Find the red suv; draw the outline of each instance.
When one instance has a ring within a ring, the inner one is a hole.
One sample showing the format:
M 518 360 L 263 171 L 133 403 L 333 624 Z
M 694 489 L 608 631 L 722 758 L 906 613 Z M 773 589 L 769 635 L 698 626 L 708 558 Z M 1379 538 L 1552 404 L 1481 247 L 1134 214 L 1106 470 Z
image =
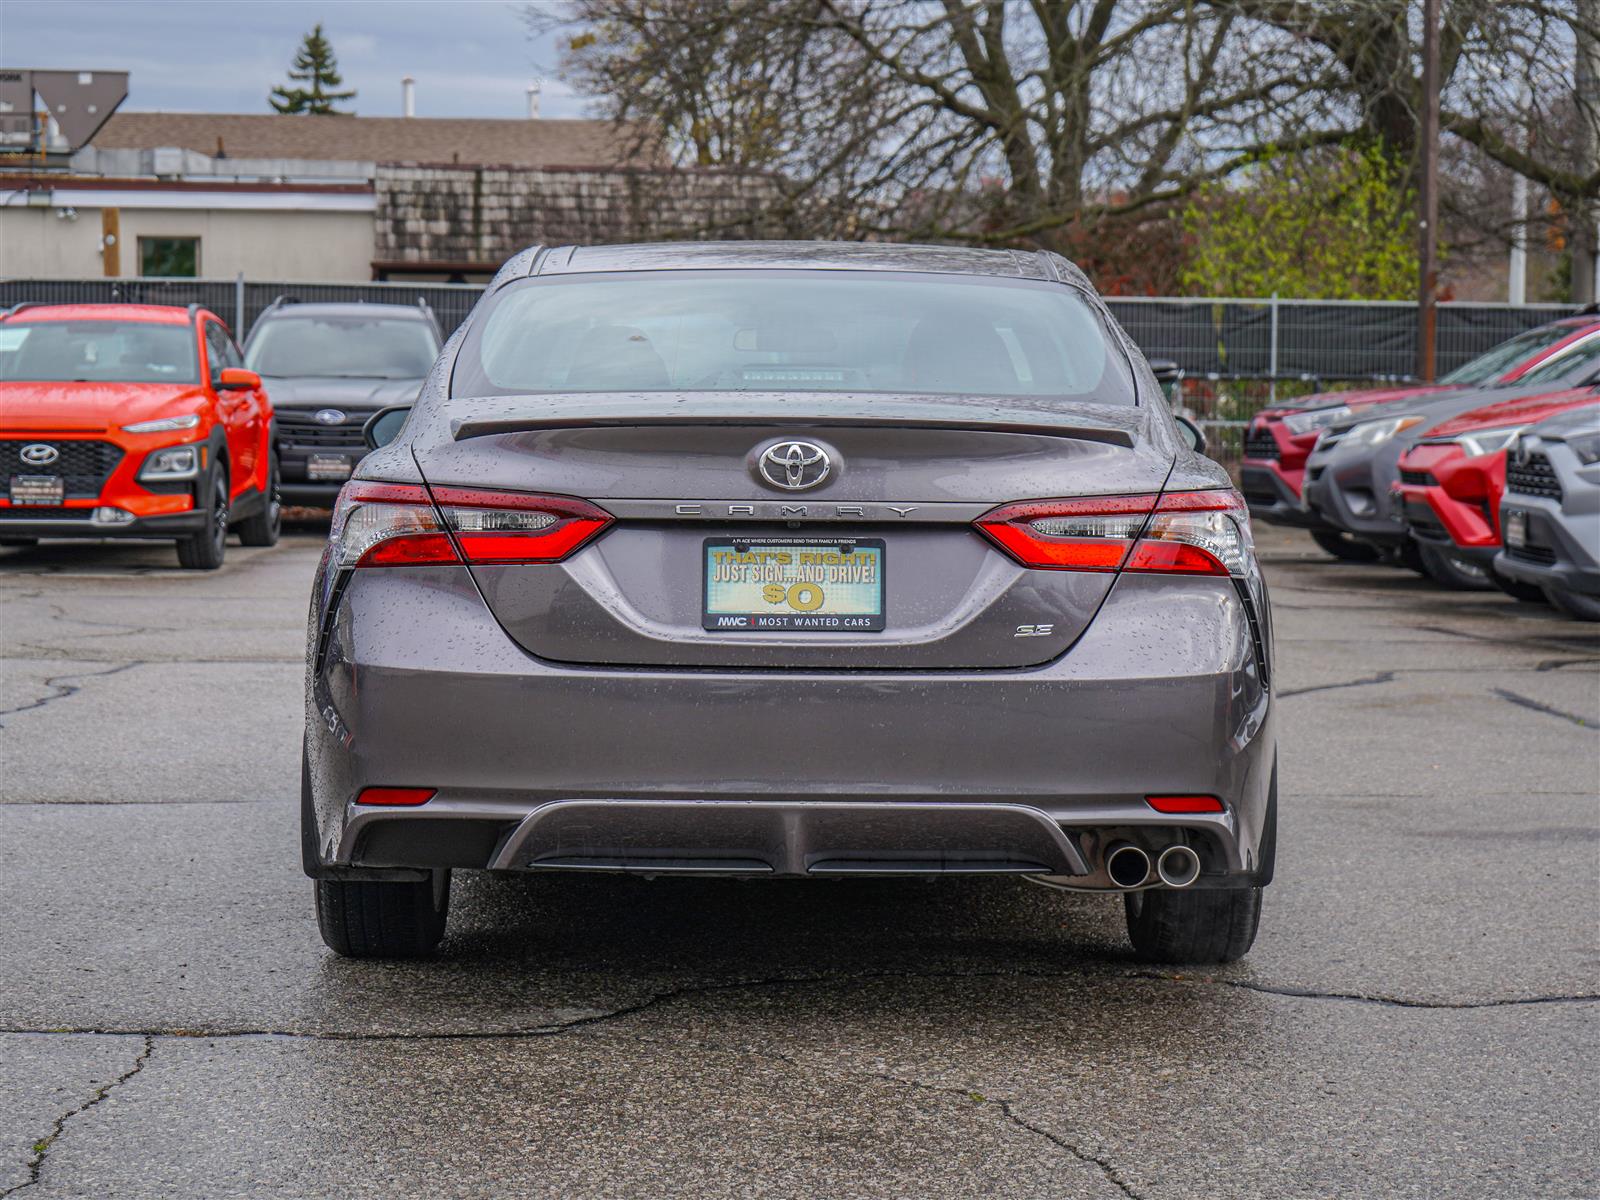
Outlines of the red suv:
M 1477 589 L 1496 585 L 1519 599 L 1543 600 L 1541 589 L 1498 576 L 1492 565 L 1501 548 L 1500 505 L 1506 478 L 1506 450 L 1523 428 L 1570 409 L 1595 403 L 1600 387 L 1591 385 L 1499 402 L 1460 415 L 1436 427 L 1399 460 L 1400 480 L 1395 486 L 1410 534 L 1428 561 L 1430 576 L 1451 586 Z
M 227 531 L 234 527 L 245 545 L 273 545 L 280 522 L 270 402 L 256 373 L 243 369 L 239 350 L 223 321 L 204 308 L 115 304 L 107 305 L 18 305 L 0 317 L 0 546 L 30 546 L 41 538 L 174 538 L 182 567 L 207 570 L 222 565 Z
M 1589 310 L 1518 334 L 1430 385 L 1415 385 L 1319 394 L 1261 410 L 1247 426 L 1240 469 L 1241 488 L 1253 516 L 1272 523 L 1307 528 L 1321 547 L 1339 557 L 1371 557 L 1371 549 L 1346 540 L 1343 534 L 1304 506 L 1301 499 L 1306 462 L 1323 428 L 1365 408 L 1437 392 L 1513 382 L 1536 366 L 1553 361 L 1600 334 L 1600 312 Z

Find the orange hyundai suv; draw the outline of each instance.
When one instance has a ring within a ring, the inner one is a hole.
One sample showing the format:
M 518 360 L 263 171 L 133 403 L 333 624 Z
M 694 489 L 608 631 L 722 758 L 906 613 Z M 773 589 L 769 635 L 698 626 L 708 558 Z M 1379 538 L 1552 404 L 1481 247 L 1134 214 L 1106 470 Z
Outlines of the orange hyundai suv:
M 183 568 L 212 569 L 221 565 L 230 526 L 247 546 L 273 545 L 279 534 L 278 474 L 272 446 L 272 407 L 258 375 L 243 368 L 239 349 L 222 320 L 204 308 L 128 304 L 24 305 L 0 313 L 0 546 L 30 546 L 42 538 L 171 538 Z

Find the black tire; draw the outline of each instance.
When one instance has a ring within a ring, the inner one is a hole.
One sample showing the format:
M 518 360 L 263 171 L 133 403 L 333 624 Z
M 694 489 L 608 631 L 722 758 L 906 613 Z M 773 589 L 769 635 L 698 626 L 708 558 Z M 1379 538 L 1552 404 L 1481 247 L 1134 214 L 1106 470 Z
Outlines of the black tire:
M 187 538 L 179 539 L 176 543 L 177 556 L 181 568 L 195 570 L 211 570 L 219 568 L 224 562 L 228 524 L 229 488 L 227 473 L 220 465 L 208 475 L 203 491 L 208 498 L 204 510 L 206 517 L 206 528 Z
M 276 452 L 271 451 L 269 457 L 266 499 L 263 508 L 237 525 L 236 529 L 242 545 L 249 547 L 269 547 L 277 544 L 281 532 L 282 508 L 279 492 L 279 471 Z
M 326 945 L 341 956 L 362 959 L 399 959 L 423 957 L 432 953 L 443 937 L 447 921 L 450 873 L 446 870 L 433 872 L 432 878 L 420 881 L 362 881 L 323 879 L 314 883 L 319 930 Z
M 1256 937 L 1264 888 L 1253 886 L 1233 889 L 1198 889 L 1178 891 L 1157 889 L 1125 893 L 1124 898 L 1128 934 L 1137 957 L 1144 962 L 1174 964 L 1224 963 L 1236 960 L 1247 953 Z
M 1429 574 L 1423 561 L 1419 544 L 1408 537 L 1401 544 L 1396 550 L 1396 558 L 1400 565 L 1424 577 Z
M 31 548 L 38 544 L 38 539 L 29 537 L 0 537 L 0 548 L 16 548 L 20 549 Z
M 1310 531 L 1313 541 L 1325 552 L 1342 561 L 1366 563 L 1376 561 L 1380 556 L 1380 551 L 1375 547 L 1339 530 L 1325 530 L 1319 529 Z
M 1545 587 L 1544 591 L 1549 603 L 1559 611 L 1574 619 L 1589 622 L 1600 622 L 1600 598 L 1582 595 L 1554 585 Z
M 1489 570 L 1464 558 L 1454 551 L 1419 542 L 1419 551 L 1427 576 L 1439 585 L 1452 590 L 1467 591 L 1487 591 L 1495 587 Z
M 1491 569 L 1490 574 L 1491 582 L 1505 594 L 1521 602 L 1540 604 L 1547 603 L 1546 593 L 1540 586 L 1511 578 Z

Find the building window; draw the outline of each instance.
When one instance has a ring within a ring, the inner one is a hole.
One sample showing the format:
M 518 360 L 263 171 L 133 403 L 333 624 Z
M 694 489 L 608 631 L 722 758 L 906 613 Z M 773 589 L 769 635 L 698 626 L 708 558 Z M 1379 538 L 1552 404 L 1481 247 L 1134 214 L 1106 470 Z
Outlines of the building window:
M 139 275 L 149 277 L 198 277 L 200 239 L 196 237 L 139 237 L 138 242 L 140 267 Z

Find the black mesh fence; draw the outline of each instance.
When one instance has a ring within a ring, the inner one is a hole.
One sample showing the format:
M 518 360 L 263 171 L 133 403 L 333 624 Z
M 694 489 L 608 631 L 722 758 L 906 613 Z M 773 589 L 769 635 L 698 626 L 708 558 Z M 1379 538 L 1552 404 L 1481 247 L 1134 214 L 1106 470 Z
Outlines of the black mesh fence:
M 1416 306 L 1389 302 L 1262 301 L 1221 299 L 1110 298 L 1107 304 L 1148 357 L 1175 360 L 1191 378 L 1338 381 L 1406 379 L 1416 370 Z M 464 319 L 483 289 L 476 285 L 413 283 L 307 283 L 161 279 L 19 280 L 0 280 L 0 307 L 24 302 L 201 304 L 224 318 L 243 338 L 256 318 L 278 295 L 312 301 L 426 304 L 432 308 L 446 337 Z M 1439 306 L 1437 321 L 1437 364 L 1440 374 L 1452 370 L 1505 339 L 1573 310 L 1564 306 L 1449 303 Z

